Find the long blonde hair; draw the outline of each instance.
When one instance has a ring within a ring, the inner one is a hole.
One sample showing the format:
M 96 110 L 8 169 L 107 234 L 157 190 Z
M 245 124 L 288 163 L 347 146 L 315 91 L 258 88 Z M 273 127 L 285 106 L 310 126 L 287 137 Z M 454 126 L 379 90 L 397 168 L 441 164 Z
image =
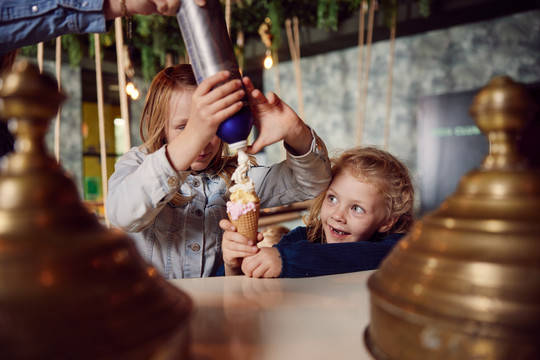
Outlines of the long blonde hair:
M 360 181 L 374 185 L 382 195 L 385 206 L 386 216 L 385 221 L 393 218 L 397 218 L 393 226 L 383 235 L 391 233 L 405 233 L 409 231 L 414 221 L 413 211 L 414 207 L 414 188 L 407 167 L 391 154 L 385 151 L 372 147 L 357 147 L 344 152 L 338 157 L 332 160 L 332 178 L 346 170 Z M 322 206 L 326 196 L 326 190 L 314 200 L 311 206 L 309 214 L 303 218 L 308 228 L 308 240 L 312 242 L 322 241 L 326 242 L 320 215 Z
M 170 111 L 169 106 L 172 96 L 178 91 L 183 91 L 191 93 L 195 91 L 197 84 L 191 65 L 185 64 L 181 64 L 166 68 L 159 72 L 153 80 L 150 86 L 142 114 L 140 126 L 140 136 L 149 154 L 156 151 L 166 144 L 166 137 L 165 130 L 168 125 Z M 217 175 L 224 179 L 229 186 L 232 174 L 237 166 L 237 161 L 236 156 L 230 156 L 228 146 L 221 140 L 219 150 L 206 169 L 202 170 L 208 173 Z M 190 201 L 193 196 L 185 196 L 177 192 L 171 201 L 174 205 L 181 205 Z

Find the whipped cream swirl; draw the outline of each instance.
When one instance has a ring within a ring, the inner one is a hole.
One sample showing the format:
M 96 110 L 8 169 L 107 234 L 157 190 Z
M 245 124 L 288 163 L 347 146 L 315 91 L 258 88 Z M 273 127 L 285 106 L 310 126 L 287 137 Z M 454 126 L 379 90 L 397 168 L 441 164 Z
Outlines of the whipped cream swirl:
M 246 176 L 247 172 L 249 168 L 249 158 L 247 154 L 242 150 L 238 150 L 238 166 L 235 170 L 232 176 L 232 179 L 236 184 L 230 188 L 230 192 L 233 193 L 239 190 L 242 190 L 248 193 L 254 193 L 254 185 L 252 180 Z

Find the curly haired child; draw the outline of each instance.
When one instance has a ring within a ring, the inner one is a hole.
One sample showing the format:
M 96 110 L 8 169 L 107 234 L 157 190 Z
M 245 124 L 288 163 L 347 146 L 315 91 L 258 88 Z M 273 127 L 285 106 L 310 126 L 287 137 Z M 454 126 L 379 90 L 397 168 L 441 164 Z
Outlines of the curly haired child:
M 234 227 L 226 220 L 222 220 L 220 224 L 225 231 L 222 245 L 225 264 L 225 275 L 243 274 L 254 277 L 307 277 L 376 269 L 384 258 L 401 237 L 409 231 L 413 223 L 414 189 L 407 167 L 388 152 L 372 147 L 358 147 L 344 152 L 332 163 L 332 180 L 325 192 L 315 199 L 309 213 L 304 220 L 308 227 L 299 227 L 282 237 L 281 241 L 276 245 L 259 249 L 251 242 L 236 232 Z M 259 233 L 258 240 L 263 238 Z

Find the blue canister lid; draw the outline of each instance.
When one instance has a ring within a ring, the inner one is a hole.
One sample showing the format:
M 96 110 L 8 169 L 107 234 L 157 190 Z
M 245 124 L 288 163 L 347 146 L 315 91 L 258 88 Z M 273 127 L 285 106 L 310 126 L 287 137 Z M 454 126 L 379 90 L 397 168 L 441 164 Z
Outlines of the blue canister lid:
M 221 123 L 217 131 L 217 135 L 224 141 L 229 144 L 232 144 L 243 141 L 247 139 L 251 131 L 253 124 L 253 115 L 249 106 L 244 106 L 241 110 Z

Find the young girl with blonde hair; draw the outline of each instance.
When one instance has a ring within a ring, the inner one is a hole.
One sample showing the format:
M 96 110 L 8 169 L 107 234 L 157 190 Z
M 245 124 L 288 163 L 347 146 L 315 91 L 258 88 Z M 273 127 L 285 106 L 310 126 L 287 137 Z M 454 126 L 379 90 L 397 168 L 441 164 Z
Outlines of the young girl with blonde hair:
M 325 192 L 315 199 L 309 213 L 304 220 L 308 227 L 298 227 L 282 238 L 276 246 L 259 249 L 246 238 L 237 232 L 230 222 L 222 220 L 220 224 L 224 230 L 223 249 L 226 275 L 243 274 L 255 277 L 307 277 L 375 269 L 401 237 L 409 231 L 413 223 L 414 190 L 407 167 L 391 154 L 373 147 L 359 147 L 343 152 L 332 164 L 332 180 Z M 263 240 L 260 233 L 258 239 Z
M 142 116 L 140 132 L 144 145 L 130 149 L 116 164 L 114 174 L 110 177 L 106 211 L 111 224 L 130 232 L 143 257 L 167 278 L 200 277 L 212 276 L 223 263 L 221 248 L 222 231 L 218 221 L 227 217 L 226 204 L 231 175 L 237 166 L 236 156 L 230 156 L 227 146 L 215 135 L 220 123 L 241 109 L 243 96 L 247 95 L 251 103 L 255 126 L 260 134 L 247 151 L 248 155 L 256 153 L 265 146 L 283 140 L 287 153 L 287 160 L 269 167 L 253 166 L 247 174 L 255 184 L 262 208 L 284 205 L 317 197 L 330 181 L 330 163 L 324 144 L 294 112 L 273 93 L 264 96 L 259 90 L 255 90 L 248 77 L 241 80 L 227 81 L 230 75 L 225 71 L 209 77 L 197 86 L 191 65 L 177 65 L 163 70 L 152 81 Z

